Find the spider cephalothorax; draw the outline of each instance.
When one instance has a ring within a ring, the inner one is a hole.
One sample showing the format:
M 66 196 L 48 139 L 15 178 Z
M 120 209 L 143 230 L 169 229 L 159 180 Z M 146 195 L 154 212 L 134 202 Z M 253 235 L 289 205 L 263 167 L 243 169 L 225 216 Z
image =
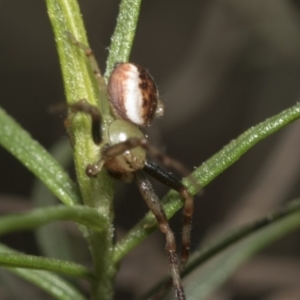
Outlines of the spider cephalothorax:
M 86 169 L 86 174 L 90 177 L 95 177 L 103 166 L 116 178 L 129 183 L 134 179 L 142 195 L 157 221 L 160 229 L 166 235 L 166 252 L 168 257 L 173 284 L 177 298 L 181 300 L 186 299 L 180 277 L 180 272 L 184 267 L 189 255 L 190 242 L 191 220 L 193 212 L 193 199 L 185 186 L 170 174 L 154 164 L 147 161 L 146 156 L 147 152 L 161 161 L 163 165 L 173 168 L 186 175 L 187 171 L 183 165 L 165 154 L 150 144 L 139 127 L 149 126 L 154 118 L 163 115 L 163 104 L 159 96 L 154 80 L 148 71 L 140 66 L 132 63 L 125 62 L 116 64 L 108 83 L 107 88 L 111 109 L 115 118 L 107 127 L 108 143 L 101 148 L 100 158 L 98 162 L 91 162 Z M 183 216 L 182 247 L 180 264 L 178 263 L 175 239 L 162 206 L 144 172 L 166 185 L 180 193 L 184 200 Z M 86 100 L 80 100 L 69 108 L 72 113 L 82 112 L 90 115 L 92 120 L 92 137 L 96 145 L 100 144 L 102 140 L 101 116 L 97 107 L 88 104 Z M 100 81 L 101 75 L 97 63 L 91 50 L 77 41 L 73 36 L 69 35 L 74 43 L 85 52 L 96 78 Z

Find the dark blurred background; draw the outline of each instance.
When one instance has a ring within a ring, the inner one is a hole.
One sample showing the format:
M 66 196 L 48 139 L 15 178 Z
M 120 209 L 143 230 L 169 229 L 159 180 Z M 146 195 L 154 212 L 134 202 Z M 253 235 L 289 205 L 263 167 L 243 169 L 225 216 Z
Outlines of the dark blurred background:
M 166 107 L 165 116 L 159 120 L 147 131 L 151 142 L 192 169 L 200 164 L 248 128 L 293 105 L 299 100 L 300 84 L 300 7 L 298 1 L 263 0 L 237 0 L 191 1 L 162 0 L 143 2 L 140 19 L 131 57 L 132 61 L 148 68 L 156 80 Z M 57 141 L 67 139 L 61 116 L 47 114 L 47 108 L 52 104 L 64 101 L 64 93 L 54 40 L 44 1 L 28 0 L 0 0 L 0 105 L 23 126 L 47 149 Z M 203 195 L 196 197 L 192 244 L 192 248 L 216 233 L 228 230 L 263 215 L 299 195 L 300 163 L 300 123 L 296 122 L 256 146 L 238 162 L 205 188 Z M 245 300 L 260 299 L 276 300 L 283 299 L 300 299 L 300 244 L 297 232 L 271 246 L 240 269 L 211 299 L 241 299 Z M 168 271 L 164 250 L 164 237 L 159 233 L 155 233 L 124 260 L 117 281 L 116 299 L 132 299 L 144 291 Z M 30 197 L 34 176 L 4 150 L 0 149 L 1 176 L 0 185 L 0 214 L 25 210 L 31 207 Z M 103 71 L 111 34 L 115 25 L 119 2 L 115 0 L 79 0 L 91 45 Z M 120 186 L 116 198 L 116 227 L 118 236 L 123 234 L 142 218 L 147 208 L 133 185 Z M 16 234 L 5 237 L 1 241 L 26 253 L 39 254 L 33 234 L 26 233 L 21 235 Z M 0 287 L 1 299 L 15 299 L 2 283 Z M 180 233 L 180 214 L 171 223 L 175 232 Z M 166 190 L 155 182 L 156 190 L 161 197 Z

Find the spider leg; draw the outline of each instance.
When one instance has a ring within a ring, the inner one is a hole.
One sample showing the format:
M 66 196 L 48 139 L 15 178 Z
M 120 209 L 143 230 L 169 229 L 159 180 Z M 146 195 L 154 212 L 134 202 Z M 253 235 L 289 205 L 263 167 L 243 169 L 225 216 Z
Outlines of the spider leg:
M 183 175 L 185 177 L 186 177 L 191 173 L 183 164 L 167 155 L 160 150 L 156 147 L 154 146 L 146 140 L 144 147 L 149 153 L 151 156 L 157 159 L 167 168 L 171 168 L 176 171 Z
M 72 119 L 75 114 L 79 112 L 81 112 L 90 115 L 92 120 L 92 137 L 95 144 L 98 145 L 102 142 L 102 130 L 101 128 L 102 120 L 101 116 L 97 107 L 90 104 L 84 99 L 78 101 L 72 105 L 69 106 L 70 110 L 71 114 L 72 112 L 71 119 Z
M 99 145 L 102 141 L 102 118 L 97 107 L 92 105 L 88 103 L 86 99 L 82 99 L 71 105 L 67 105 L 66 103 L 60 103 L 52 105 L 48 108 L 49 113 L 59 113 L 67 111 L 69 109 L 70 114 L 67 118 L 64 123 L 67 130 L 69 133 L 69 127 L 70 127 L 74 117 L 77 113 L 81 112 L 91 116 L 92 122 L 92 132 L 91 132 L 93 140 L 96 145 Z
M 169 225 L 167 218 L 160 202 L 158 198 L 154 192 L 150 183 L 146 177 L 141 171 L 136 171 L 134 175 L 139 189 L 148 206 L 155 217 L 159 225 L 160 230 L 165 234 L 166 238 L 166 252 L 168 257 L 172 279 L 176 297 L 180 300 L 184 300 L 186 299 L 182 285 L 177 259 L 176 246 L 174 235 Z
M 143 171 L 147 172 L 151 176 L 159 181 L 163 183 L 180 194 L 184 200 L 183 215 L 183 221 L 182 240 L 180 262 L 180 271 L 183 270 L 189 257 L 190 249 L 191 224 L 194 208 L 194 203 L 193 198 L 184 184 L 183 184 L 171 174 L 163 170 L 155 164 L 150 162 L 146 162 Z

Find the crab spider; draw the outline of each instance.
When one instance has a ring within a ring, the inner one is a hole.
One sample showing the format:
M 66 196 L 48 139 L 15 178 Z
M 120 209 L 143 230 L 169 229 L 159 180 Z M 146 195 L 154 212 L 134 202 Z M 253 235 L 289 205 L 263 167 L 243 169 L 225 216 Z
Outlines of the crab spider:
M 180 272 L 184 267 L 189 257 L 190 243 L 191 221 L 193 213 L 193 199 L 188 190 L 183 184 L 170 174 L 153 163 L 146 161 L 147 152 L 161 161 L 164 166 L 172 168 L 187 176 L 188 172 L 182 164 L 166 155 L 149 143 L 140 128 L 150 125 L 155 117 L 163 116 L 164 106 L 159 97 L 158 90 L 152 77 L 148 71 L 137 64 L 123 62 L 115 65 L 107 85 L 107 92 L 114 120 L 108 126 L 108 143 L 102 147 L 99 160 L 88 165 L 86 169 L 87 177 L 95 177 L 104 166 L 113 177 L 125 182 L 135 181 L 141 194 L 157 221 L 159 228 L 166 238 L 166 244 L 165 248 L 169 263 L 169 266 L 176 297 L 180 300 L 186 299 L 180 276 Z M 180 256 L 180 263 L 178 262 L 175 238 L 161 204 L 145 174 L 146 173 L 179 193 L 184 200 L 183 215 L 182 248 Z M 85 100 L 80 100 L 69 107 L 72 115 L 81 112 L 91 115 L 92 127 L 91 135 L 94 143 L 98 145 L 102 143 L 101 115 L 97 107 L 91 105 Z M 100 89 L 103 87 L 103 80 L 92 50 L 79 42 L 69 33 L 68 34 L 73 43 L 83 50 L 88 59 Z

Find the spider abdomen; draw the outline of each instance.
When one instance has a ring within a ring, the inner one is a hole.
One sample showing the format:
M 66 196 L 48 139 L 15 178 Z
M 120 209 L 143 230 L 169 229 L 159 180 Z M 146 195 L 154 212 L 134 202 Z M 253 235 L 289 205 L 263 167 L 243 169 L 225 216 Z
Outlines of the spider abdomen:
M 140 66 L 132 63 L 120 63 L 115 66 L 108 83 L 108 92 L 111 105 L 114 112 L 117 116 L 139 126 L 149 126 L 155 116 L 161 116 L 163 113 L 163 105 L 158 95 L 158 90 L 152 77 L 148 71 Z

